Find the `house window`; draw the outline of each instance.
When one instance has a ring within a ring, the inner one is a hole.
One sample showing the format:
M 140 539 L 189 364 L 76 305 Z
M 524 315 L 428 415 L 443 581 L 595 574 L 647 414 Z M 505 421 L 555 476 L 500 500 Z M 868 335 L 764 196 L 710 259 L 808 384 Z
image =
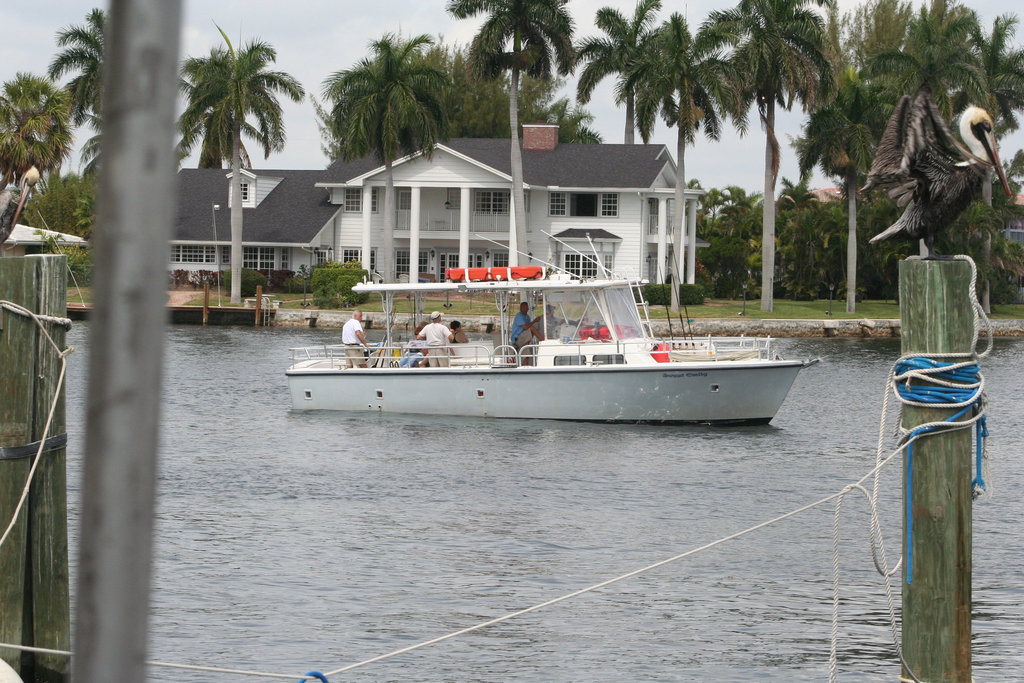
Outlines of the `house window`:
M 215 247 L 211 246 L 189 245 L 172 245 L 172 263 L 216 263 L 216 254 Z
M 492 267 L 508 267 L 509 263 L 509 255 L 507 251 L 497 251 L 492 254 Z
M 378 213 L 378 196 L 380 188 L 374 187 L 371 190 L 371 213 Z
M 562 192 L 552 192 L 549 196 L 549 216 L 566 216 L 566 193 Z
M 358 188 L 345 188 L 344 205 L 344 211 L 357 213 L 362 211 L 362 189 L 357 187 Z
M 244 205 L 249 202 L 251 198 L 250 191 L 250 183 L 243 182 L 240 184 L 241 190 L 241 198 Z
M 619 197 L 617 193 L 602 193 L 600 196 L 600 209 L 602 217 L 618 217 L 618 201 Z
M 367 265 L 361 258 L 361 248 L 344 248 L 341 253 L 342 257 L 341 262 L 346 263 L 350 261 L 359 261 L 364 269 L 366 269 Z M 370 257 L 369 270 L 376 270 L 376 250 L 371 248 Z
M 280 253 L 280 269 L 285 270 L 289 270 L 289 258 L 290 248 L 281 248 Z
M 395 252 L 395 273 L 396 277 L 403 274 L 409 275 L 409 249 L 397 249 Z
M 269 270 L 274 269 L 275 265 L 274 253 L 275 249 L 271 247 L 243 247 L 243 267 L 255 270 Z
M 221 260 L 221 264 L 228 265 L 230 264 L 231 250 L 231 246 L 224 246 L 220 248 Z
M 500 190 L 477 190 L 475 194 L 474 213 L 481 214 L 509 215 L 509 191 Z
M 424 250 L 419 251 L 418 268 L 418 272 L 423 273 L 428 272 L 429 264 L 429 256 L 428 251 Z
M 593 278 L 598 276 L 598 265 L 594 260 L 593 256 L 576 253 L 567 253 L 563 255 L 563 267 L 565 271 L 577 277 L 584 278 Z
M 328 261 L 328 251 L 325 249 L 320 249 L 318 248 L 314 250 L 314 265 L 318 266 L 325 265 Z
M 401 211 L 411 211 L 411 190 L 408 188 L 397 189 L 397 209 Z

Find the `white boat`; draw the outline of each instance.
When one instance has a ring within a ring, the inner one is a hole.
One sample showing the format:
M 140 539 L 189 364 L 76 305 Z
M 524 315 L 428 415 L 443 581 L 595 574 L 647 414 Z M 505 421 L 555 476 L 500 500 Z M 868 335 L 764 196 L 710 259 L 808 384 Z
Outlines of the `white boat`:
M 519 280 L 508 269 L 489 269 L 484 280 L 413 284 L 359 284 L 353 290 L 381 295 L 387 325 L 383 342 L 373 349 L 366 367 L 351 367 L 343 346 L 321 346 L 292 349 L 292 364 L 286 371 L 293 409 L 640 423 L 767 423 L 775 416 L 800 370 L 811 362 L 778 359 L 771 338 L 655 338 L 651 331 L 645 303 L 636 304 L 639 288 L 628 280 L 559 278 Z M 472 343 L 430 348 L 430 353 L 448 353 L 449 367 L 399 367 L 403 346 L 395 337 L 394 300 L 412 296 L 420 313 L 427 294 L 435 298 L 470 292 L 492 292 L 498 310 L 497 343 Z M 530 302 L 533 311 L 545 311 L 541 341 L 518 350 L 508 341 L 512 315 L 522 301 Z

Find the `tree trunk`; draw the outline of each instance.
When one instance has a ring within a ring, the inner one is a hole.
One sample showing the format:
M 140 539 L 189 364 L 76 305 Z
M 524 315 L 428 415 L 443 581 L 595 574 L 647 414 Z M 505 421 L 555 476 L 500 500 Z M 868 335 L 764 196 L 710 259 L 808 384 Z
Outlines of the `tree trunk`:
M 241 287 L 243 260 L 243 212 L 241 190 L 241 157 L 240 122 L 236 120 L 232 125 L 232 169 L 230 222 L 231 226 L 231 293 L 230 304 L 235 305 L 241 305 Z
M 685 178 L 685 141 L 683 129 L 677 121 L 677 167 L 674 194 L 674 209 L 672 221 L 672 231 L 673 247 L 672 268 L 673 274 L 671 296 L 671 312 L 678 313 L 680 307 L 679 296 L 679 285 L 684 281 L 683 274 L 685 270 L 685 249 L 683 240 L 684 192 L 686 183 Z
M 625 128 L 624 139 L 624 144 L 630 145 L 634 144 L 635 118 L 635 97 L 631 92 L 626 98 Z
M 523 182 L 521 147 L 518 126 L 518 107 L 519 69 L 514 67 L 511 71 L 511 81 L 509 97 L 510 107 L 511 157 L 511 167 L 514 216 L 515 248 L 509 248 L 509 265 L 514 267 L 519 265 L 519 252 L 528 253 L 526 222 L 526 215 Z
M 763 119 L 766 135 L 765 168 L 763 206 L 761 299 L 761 309 L 764 313 L 773 311 L 773 295 L 775 252 L 775 212 L 774 193 L 776 177 L 775 168 L 776 161 L 774 141 L 774 101 L 770 100 L 766 104 L 766 109 Z
M 396 278 L 394 263 L 394 234 L 396 219 L 396 196 L 393 177 L 393 160 L 389 159 L 385 161 L 385 177 L 386 181 L 384 203 L 384 222 L 383 247 L 380 262 L 380 271 L 385 282 L 393 282 Z M 410 260 L 414 255 L 410 254 Z
M 857 257 L 858 246 L 857 241 L 857 180 L 856 171 L 852 169 L 847 172 L 846 187 L 848 198 L 848 232 L 847 255 L 847 292 L 846 313 L 855 313 L 856 305 Z

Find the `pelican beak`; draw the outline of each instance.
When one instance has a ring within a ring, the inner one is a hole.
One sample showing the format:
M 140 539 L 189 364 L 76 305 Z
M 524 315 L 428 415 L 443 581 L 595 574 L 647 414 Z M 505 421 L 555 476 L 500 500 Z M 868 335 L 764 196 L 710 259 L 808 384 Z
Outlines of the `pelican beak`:
M 1012 197 L 1013 194 L 1009 186 L 1002 166 L 999 159 L 995 143 L 989 132 L 980 136 L 981 142 L 985 149 L 990 161 L 993 165 L 1007 196 Z
M 12 218 L 12 228 L 17 225 L 18 219 L 27 201 L 29 195 L 39 179 L 39 173 L 34 165 L 22 176 L 19 201 Z

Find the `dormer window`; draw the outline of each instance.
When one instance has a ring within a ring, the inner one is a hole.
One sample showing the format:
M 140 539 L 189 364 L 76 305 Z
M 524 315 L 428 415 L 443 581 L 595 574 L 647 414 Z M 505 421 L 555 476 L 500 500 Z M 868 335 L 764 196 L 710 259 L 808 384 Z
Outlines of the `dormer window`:
M 246 182 L 241 182 L 241 198 L 244 205 L 248 204 L 251 200 L 250 187 L 250 183 Z

